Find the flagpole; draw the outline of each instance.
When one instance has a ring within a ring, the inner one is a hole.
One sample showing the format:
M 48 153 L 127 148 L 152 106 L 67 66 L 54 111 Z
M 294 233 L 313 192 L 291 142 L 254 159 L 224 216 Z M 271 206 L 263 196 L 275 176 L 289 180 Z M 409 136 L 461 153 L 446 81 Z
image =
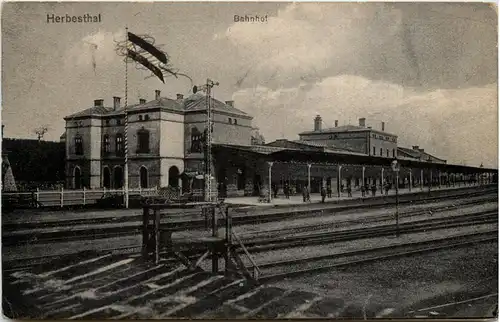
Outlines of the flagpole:
M 125 208 L 129 208 L 129 190 L 128 159 L 128 115 L 127 111 L 128 105 L 128 27 L 126 27 L 126 31 L 125 35 L 126 39 L 126 47 L 125 72 L 125 98 L 124 111 L 125 115 L 124 134 L 124 150 L 125 154 L 124 175 L 124 184 L 125 188 L 124 195 L 124 200 Z

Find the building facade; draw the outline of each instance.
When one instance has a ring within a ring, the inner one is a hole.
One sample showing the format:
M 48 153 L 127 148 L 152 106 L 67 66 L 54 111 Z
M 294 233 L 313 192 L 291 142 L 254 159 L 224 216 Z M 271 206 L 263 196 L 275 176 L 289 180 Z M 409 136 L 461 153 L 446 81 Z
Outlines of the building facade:
M 213 173 L 219 195 L 236 196 L 261 195 L 269 190 L 269 185 L 282 188 L 286 183 L 297 192 L 309 183 L 312 192 L 318 192 L 322 186 L 339 187 L 351 185 L 357 187 L 366 184 L 380 184 L 394 181 L 390 165 L 393 158 L 420 163 L 442 164 L 447 162 L 433 156 L 416 146 L 411 149 L 397 147 L 397 135 L 385 132 L 385 124 L 381 123 L 381 131 L 365 126 L 365 118 L 359 119 L 359 125 L 338 126 L 337 120 L 334 128 L 322 129 L 320 116 L 315 117 L 313 131 L 299 133 L 300 140 L 278 140 L 265 144 L 263 138 L 253 126 L 251 116 L 236 108 L 233 101 L 222 102 L 212 98 L 213 119 L 212 142 L 220 152 L 214 158 Z M 203 175 L 205 166 L 203 137 L 206 129 L 208 99 L 204 93 L 195 93 L 186 98 L 179 93 L 175 99 L 164 98 L 157 89 L 154 100 L 140 99 L 138 103 L 127 107 L 129 188 L 180 187 L 184 193 L 202 192 L 204 186 Z M 92 107 L 66 117 L 65 145 L 66 149 L 66 187 L 71 189 L 98 188 L 122 189 L 124 184 L 125 142 L 125 112 L 119 97 L 114 97 L 112 107 L 105 107 L 103 99 L 95 100 Z M 304 154 L 329 156 L 334 159 L 333 163 L 312 165 L 308 159 L 302 162 L 278 162 L 270 167 L 272 157 L 282 152 L 293 155 L 291 159 Z M 399 178 L 403 183 L 407 180 L 414 183 L 434 181 L 433 170 L 409 169 Z M 364 165 L 348 164 L 340 165 L 349 158 L 364 160 Z
M 206 126 L 207 95 L 198 92 L 185 98 L 179 93 L 175 99 L 161 97 L 161 93 L 157 89 L 154 100 L 148 101 L 140 99 L 138 104 L 127 107 L 128 127 L 127 134 L 128 148 L 129 188 L 177 186 L 187 190 L 192 187 L 194 174 L 203 172 L 204 164 L 202 139 Z M 73 189 L 106 187 L 120 190 L 124 184 L 125 145 L 125 110 L 121 105 L 120 97 L 113 97 L 113 107 L 105 107 L 102 99 L 94 100 L 94 106 L 69 116 L 65 117 L 66 125 L 65 139 L 66 149 L 66 186 Z M 234 101 L 222 102 L 212 98 L 211 104 L 213 112 L 213 142 L 251 145 L 252 117 L 234 107 Z
M 365 118 L 359 118 L 359 126 L 350 125 L 338 126 L 338 120 L 335 121 L 335 127 L 331 128 L 323 129 L 321 116 L 318 115 L 314 120 L 314 126 L 313 130 L 299 133 L 300 140 L 305 141 L 309 141 L 327 146 L 339 148 L 354 152 L 361 153 L 368 155 L 391 158 L 395 158 L 397 153 L 397 137 L 396 135 L 385 132 L 385 123 L 382 122 L 382 126 L 381 130 L 377 130 L 370 127 L 366 127 Z

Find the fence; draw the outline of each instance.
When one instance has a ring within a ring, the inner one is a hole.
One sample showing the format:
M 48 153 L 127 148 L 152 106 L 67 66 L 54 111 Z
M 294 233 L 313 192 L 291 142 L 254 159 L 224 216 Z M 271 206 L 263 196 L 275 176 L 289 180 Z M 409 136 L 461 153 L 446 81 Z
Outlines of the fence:
M 122 189 L 92 189 L 70 190 L 66 190 L 62 188 L 59 190 L 41 190 L 37 188 L 36 190 L 28 192 L 2 192 L 2 203 L 14 200 L 25 204 L 32 203 L 37 206 L 50 207 L 59 207 L 83 205 L 90 205 L 95 204 L 106 197 L 115 195 L 122 196 L 126 192 Z M 139 188 L 129 189 L 129 196 L 144 196 L 158 193 L 156 187 L 154 188 Z

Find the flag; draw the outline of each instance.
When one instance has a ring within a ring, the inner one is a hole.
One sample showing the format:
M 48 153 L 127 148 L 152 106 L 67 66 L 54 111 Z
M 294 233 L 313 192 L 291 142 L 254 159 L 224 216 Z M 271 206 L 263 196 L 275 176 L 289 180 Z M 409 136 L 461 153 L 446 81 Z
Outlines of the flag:
M 130 32 L 128 32 L 128 40 L 135 44 L 139 46 L 154 56 L 161 62 L 165 64 L 167 64 L 167 59 L 165 54 L 154 46 L 138 36 Z
M 129 49 L 128 52 L 128 57 L 129 57 L 135 61 L 138 62 L 147 68 L 154 74 L 164 83 L 164 80 L 163 75 L 161 71 L 158 67 L 154 65 L 150 62 L 144 57 L 138 53 Z

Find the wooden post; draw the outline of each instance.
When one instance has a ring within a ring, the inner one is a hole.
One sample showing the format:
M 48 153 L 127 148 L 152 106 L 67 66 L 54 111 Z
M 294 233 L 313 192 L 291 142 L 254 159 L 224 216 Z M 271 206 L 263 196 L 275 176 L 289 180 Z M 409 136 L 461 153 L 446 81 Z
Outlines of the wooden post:
M 231 258 L 232 237 L 232 218 L 227 205 L 225 210 L 226 216 L 226 242 L 225 263 L 225 270 L 226 274 L 228 274 L 230 269 L 231 263 L 230 264 Z
M 148 230 L 149 216 L 149 208 L 147 205 L 143 207 L 143 221 L 142 242 L 142 254 L 145 259 L 148 255 L 149 234 Z
M 217 245 L 219 244 L 214 241 L 212 244 L 212 273 L 217 274 L 218 272 L 218 263 L 219 259 L 218 256 L 218 252 Z M 218 237 L 217 217 L 215 209 L 215 205 L 212 205 L 210 209 L 212 217 L 212 237 Z
M 271 203 L 272 201 L 272 170 L 273 162 L 268 162 L 268 198 L 269 198 L 268 202 Z
M 341 191 L 342 177 L 341 173 L 342 167 L 342 165 L 338 165 L 337 170 L 337 184 L 338 198 L 342 197 L 341 196 Z
M 60 196 L 60 200 L 61 206 L 60 204 L 61 208 L 62 208 L 64 204 L 64 189 L 65 188 L 61 187 Z
M 86 203 L 86 189 L 87 188 L 83 187 L 83 204 L 85 207 Z
M 365 184 L 365 166 L 363 166 L 362 169 L 362 181 L 361 186 L 363 186 L 364 188 Z
M 384 169 L 382 166 L 381 171 L 381 193 L 383 196 L 384 190 L 383 192 L 384 188 Z
M 409 190 L 411 193 L 412 185 L 412 169 L 410 169 L 409 176 Z
M 159 249 L 160 241 L 160 210 L 158 209 L 154 209 L 154 214 L 155 216 L 154 221 L 155 246 L 155 264 L 158 265 L 159 261 L 159 255 L 160 247 Z

